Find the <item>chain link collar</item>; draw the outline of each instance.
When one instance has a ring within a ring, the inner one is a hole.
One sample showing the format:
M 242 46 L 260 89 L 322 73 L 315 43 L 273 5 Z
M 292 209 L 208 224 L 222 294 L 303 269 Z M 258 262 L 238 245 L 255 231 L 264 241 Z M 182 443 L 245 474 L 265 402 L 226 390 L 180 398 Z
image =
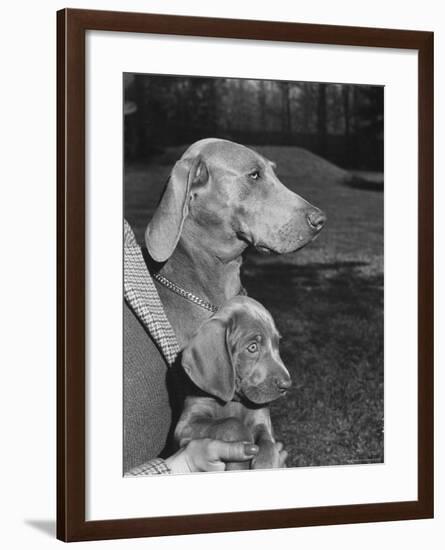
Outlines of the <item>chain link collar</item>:
M 182 288 L 162 275 L 158 273 L 151 273 L 152 277 L 161 284 L 170 290 L 174 292 L 189 301 L 205 309 L 214 313 L 220 308 L 207 301 Z

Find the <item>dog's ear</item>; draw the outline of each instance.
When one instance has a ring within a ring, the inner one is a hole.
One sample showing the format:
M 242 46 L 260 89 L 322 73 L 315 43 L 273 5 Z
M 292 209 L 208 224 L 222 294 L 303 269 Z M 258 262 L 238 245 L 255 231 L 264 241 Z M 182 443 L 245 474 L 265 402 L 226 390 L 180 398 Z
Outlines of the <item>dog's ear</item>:
M 192 159 L 181 159 L 175 164 L 156 210 L 145 232 L 145 243 L 150 256 L 157 262 L 165 262 L 172 254 L 179 240 L 184 222 L 188 214 L 191 188 L 193 184 L 201 183 L 208 178 L 208 171 L 200 156 Z
M 203 324 L 184 350 L 182 354 L 182 366 L 194 384 L 207 393 L 227 402 L 232 400 L 235 390 L 235 371 L 228 343 L 228 334 L 229 330 L 226 323 L 219 319 L 211 319 Z

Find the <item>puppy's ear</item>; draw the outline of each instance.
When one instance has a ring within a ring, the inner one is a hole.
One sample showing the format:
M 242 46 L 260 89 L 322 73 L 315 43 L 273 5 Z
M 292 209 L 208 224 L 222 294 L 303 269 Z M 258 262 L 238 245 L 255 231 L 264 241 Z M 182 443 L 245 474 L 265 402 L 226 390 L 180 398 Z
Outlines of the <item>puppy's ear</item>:
M 200 156 L 192 159 L 181 159 L 175 164 L 156 210 L 145 232 L 145 243 L 150 256 L 157 262 L 164 262 L 171 256 L 179 240 L 184 222 L 188 214 L 189 209 L 190 191 L 193 184 L 208 178 L 208 171 Z
M 226 323 L 218 319 L 211 319 L 203 324 L 184 350 L 182 356 L 182 366 L 194 384 L 204 391 L 226 402 L 231 401 L 235 391 L 235 371 L 228 343 L 228 329 Z

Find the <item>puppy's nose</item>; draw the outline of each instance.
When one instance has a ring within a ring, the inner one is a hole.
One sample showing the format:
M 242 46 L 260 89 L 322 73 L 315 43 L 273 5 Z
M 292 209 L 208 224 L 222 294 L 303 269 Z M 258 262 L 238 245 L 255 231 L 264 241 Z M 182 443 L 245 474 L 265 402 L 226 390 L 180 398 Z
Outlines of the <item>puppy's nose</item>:
M 277 385 L 280 390 L 288 390 L 292 385 L 292 381 L 290 377 L 285 377 L 287 378 L 277 378 L 276 381 Z
M 327 218 L 324 212 L 319 209 L 312 209 L 307 215 L 307 222 L 311 228 L 318 232 L 322 229 L 325 223 Z

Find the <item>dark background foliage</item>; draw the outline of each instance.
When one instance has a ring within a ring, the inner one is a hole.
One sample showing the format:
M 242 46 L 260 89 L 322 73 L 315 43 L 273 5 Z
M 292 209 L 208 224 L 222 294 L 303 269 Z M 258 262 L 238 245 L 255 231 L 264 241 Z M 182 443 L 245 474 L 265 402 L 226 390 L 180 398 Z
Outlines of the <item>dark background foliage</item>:
M 243 266 L 242 279 L 249 294 L 263 303 L 271 312 L 282 335 L 281 354 L 295 383 L 288 395 L 272 404 L 271 411 L 277 437 L 283 440 L 289 453 L 289 466 L 348 464 L 383 461 L 383 156 L 383 91 L 381 87 L 328 84 L 134 75 L 125 76 L 125 215 L 142 244 L 144 230 L 155 208 L 172 166 L 190 143 L 203 137 L 223 137 L 249 145 L 277 164 L 277 174 L 285 185 L 325 211 L 329 221 L 317 240 L 301 251 L 284 256 L 261 256 L 250 251 Z
M 383 88 L 376 86 L 362 86 L 343 84 L 187 77 L 153 76 L 126 73 L 124 79 L 126 94 L 126 151 L 130 159 L 143 159 L 165 147 L 191 143 L 205 137 L 216 136 L 254 145 L 293 145 L 303 147 L 343 167 L 379 171 L 383 171 Z

